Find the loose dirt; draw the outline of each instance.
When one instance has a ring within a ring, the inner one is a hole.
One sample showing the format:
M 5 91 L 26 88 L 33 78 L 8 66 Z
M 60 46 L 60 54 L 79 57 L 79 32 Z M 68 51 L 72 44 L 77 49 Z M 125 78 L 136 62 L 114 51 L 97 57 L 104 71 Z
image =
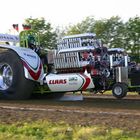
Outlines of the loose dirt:
M 128 96 L 121 100 L 118 100 L 109 95 L 97 95 L 95 96 L 85 96 L 84 100 L 82 101 L 61 101 L 57 100 L 47 99 L 43 97 L 39 99 L 34 98 L 34 99 L 23 101 L 6 101 L 0 100 L 0 123 L 13 124 L 11 123 L 20 122 L 30 122 L 40 120 L 47 120 L 53 122 L 66 122 L 66 123 L 79 125 L 86 126 L 95 125 L 104 126 L 123 129 L 123 130 L 136 131 L 140 132 L 140 96 L 138 95 L 132 96 Z

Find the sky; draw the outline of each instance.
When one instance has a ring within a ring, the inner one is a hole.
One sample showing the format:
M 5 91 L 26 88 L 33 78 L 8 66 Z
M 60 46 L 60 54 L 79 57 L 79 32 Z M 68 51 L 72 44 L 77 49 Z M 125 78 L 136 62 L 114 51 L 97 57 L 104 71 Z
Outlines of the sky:
M 75 24 L 83 20 L 85 17 L 90 16 L 94 16 L 95 18 L 96 19 L 109 18 L 112 16 L 119 16 L 125 21 L 129 19 L 131 17 L 135 17 L 136 15 L 140 16 L 140 0 L 3 0 L 1 1 L 0 16 L 1 20 L 0 21 L 0 33 L 8 32 L 12 27 L 12 24 L 18 24 L 21 26 L 25 19 L 30 17 L 35 18 L 37 18 L 44 17 L 46 21 L 51 23 L 53 27 L 60 26 L 66 26 L 71 24 Z

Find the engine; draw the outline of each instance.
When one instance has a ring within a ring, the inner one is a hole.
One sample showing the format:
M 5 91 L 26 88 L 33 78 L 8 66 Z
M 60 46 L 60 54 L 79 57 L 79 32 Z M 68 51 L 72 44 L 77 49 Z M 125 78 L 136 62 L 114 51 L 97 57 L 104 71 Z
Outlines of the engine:
M 56 73 L 82 73 L 86 72 L 90 73 L 95 85 L 95 88 L 102 90 L 109 89 L 111 86 L 112 81 L 115 81 L 116 73 L 116 69 L 114 68 L 121 66 L 125 66 L 128 61 L 128 57 L 124 49 L 116 48 L 110 49 L 106 47 L 102 44 L 101 40 L 97 39 L 95 34 L 89 33 L 84 33 L 86 34 L 73 35 L 64 37 L 60 40 L 59 40 L 57 45 L 57 49 L 52 52 L 48 52 L 48 61 L 49 65 L 53 63 L 54 67 Z M 125 55 L 126 57 L 126 62 L 125 59 Z

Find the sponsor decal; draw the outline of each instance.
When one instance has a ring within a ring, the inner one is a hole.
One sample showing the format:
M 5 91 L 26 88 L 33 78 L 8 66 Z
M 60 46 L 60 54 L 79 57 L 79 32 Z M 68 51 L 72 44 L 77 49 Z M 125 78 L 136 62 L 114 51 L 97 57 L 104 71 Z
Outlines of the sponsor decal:
M 85 74 L 81 73 L 79 76 L 83 79 L 83 82 L 81 87 L 79 88 L 82 90 L 86 90 L 89 85 L 91 81 L 91 79 L 87 76 Z
M 78 79 L 77 77 L 70 77 L 69 80 L 70 82 L 75 81 L 79 80 Z
M 57 79 L 55 80 L 49 80 L 49 84 L 66 84 L 67 82 L 67 80 L 65 79 Z
M 78 82 L 78 77 L 70 77 L 69 80 L 69 85 L 77 85 L 78 84 L 77 80 Z
M 7 41 L 5 40 L 10 41 L 19 41 L 19 38 L 16 36 L 9 35 L 5 34 L 0 34 L 0 40 Z
M 91 81 L 89 77 L 84 74 L 80 74 L 85 78 L 85 82 L 82 88 L 82 90 L 86 90 L 89 85 Z
M 39 63 L 41 64 L 37 66 L 38 70 L 39 71 L 35 72 L 33 71 L 28 63 L 22 59 L 22 62 L 24 66 L 28 71 L 31 76 L 34 80 L 38 80 L 41 74 L 42 68 L 42 63 Z
M 32 58 L 36 59 L 36 56 L 35 55 L 27 54 L 28 53 L 23 53 L 24 55 Z

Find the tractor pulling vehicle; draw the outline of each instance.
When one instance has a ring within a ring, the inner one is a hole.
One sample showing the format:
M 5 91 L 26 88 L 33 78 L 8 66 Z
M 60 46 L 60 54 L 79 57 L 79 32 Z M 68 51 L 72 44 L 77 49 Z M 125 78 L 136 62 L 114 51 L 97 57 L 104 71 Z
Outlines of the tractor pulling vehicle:
M 138 66 L 135 62 L 131 62 L 127 54 L 124 49 L 116 48 L 109 49 L 101 44 L 101 41 L 97 39 L 95 34 L 90 33 L 68 36 L 65 37 L 60 40 L 59 41 L 56 49 L 52 50 L 48 50 L 40 47 L 40 41 L 38 35 L 38 33 L 32 30 L 28 30 L 26 31 L 22 31 L 19 36 L 10 35 L 4 34 L 0 34 L 0 40 L 4 42 L 13 42 L 13 45 L 7 43 L 0 45 L 0 99 L 28 99 L 33 92 L 39 92 L 48 94 L 48 92 L 52 92 L 55 96 L 64 94 L 71 91 L 72 92 L 90 90 L 94 93 L 103 92 L 107 90 L 112 90 L 113 95 L 117 98 L 121 98 L 125 97 L 128 91 L 135 91 L 139 92 L 140 88 L 140 79 L 139 81 L 140 70 Z M 20 46 L 16 46 L 17 43 Z

